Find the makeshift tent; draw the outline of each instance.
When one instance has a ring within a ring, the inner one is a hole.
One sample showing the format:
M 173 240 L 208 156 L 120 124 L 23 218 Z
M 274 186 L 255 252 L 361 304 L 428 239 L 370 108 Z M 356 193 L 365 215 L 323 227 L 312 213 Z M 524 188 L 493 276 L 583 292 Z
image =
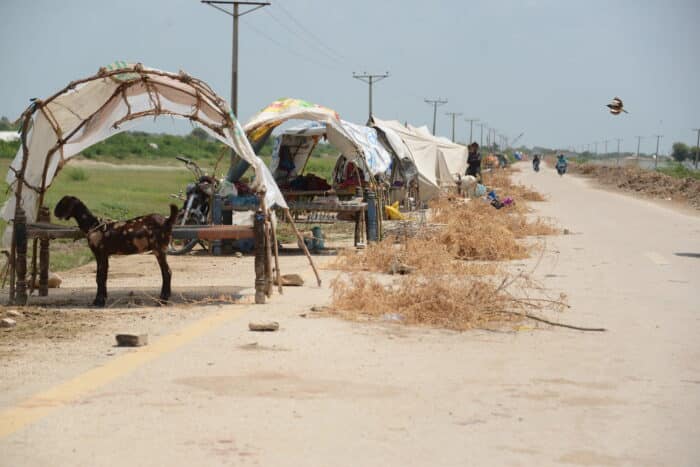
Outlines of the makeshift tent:
M 271 160 L 270 169 L 278 182 L 280 182 L 280 176 L 290 180 L 303 172 L 309 158 L 320 138 L 324 137 L 328 138 L 327 124 L 312 121 L 286 129 L 276 138 Z M 353 143 L 361 148 L 361 152 L 355 149 L 351 152 L 341 154 L 347 159 L 367 166 L 371 175 L 385 174 L 391 165 L 391 156 L 383 146 L 379 143 L 376 130 L 369 127 L 365 127 L 341 120 L 340 125 L 352 139 Z M 331 133 L 330 141 L 335 142 L 338 136 Z
M 455 177 L 465 173 L 467 156 L 468 152 L 466 147 L 453 143 L 447 139 L 433 136 L 425 127 L 419 128 L 403 125 L 397 121 L 387 121 L 373 117 L 371 124 L 382 132 L 393 153 L 401 160 L 407 158 L 412 161 L 418 172 L 419 195 L 421 201 L 428 200 L 437 196 L 441 189 L 455 187 Z
M 188 119 L 231 148 L 254 168 L 256 175 L 252 189 L 262 194 L 268 206 L 278 205 L 286 209 L 286 203 L 270 172 L 261 159 L 255 155 L 228 103 L 213 92 L 207 84 L 183 72 L 176 74 L 146 67 L 142 65 L 119 62 L 100 69 L 96 75 L 73 82 L 45 100 L 34 100 L 22 116 L 22 144 L 11 165 L 6 179 L 15 195 L 6 202 L 2 210 L 2 217 L 10 222 L 14 217 L 16 207 L 22 206 L 30 223 L 34 221 L 45 194 L 60 169 L 83 149 L 129 128 L 139 119 L 164 115 Z M 8 244 L 11 238 L 6 231 L 4 242 Z
M 381 147 L 373 130 L 341 120 L 337 112 L 331 109 L 299 99 L 285 98 L 274 102 L 253 117 L 244 125 L 244 129 L 253 147 L 259 149 L 269 137 L 274 129 L 283 123 L 290 120 L 306 120 L 320 124 L 325 127 L 325 135 L 328 141 L 332 144 L 348 159 L 354 159 L 363 170 L 374 175 L 385 172 L 391 163 L 390 155 Z M 229 180 L 236 181 L 247 167 L 247 163 L 243 161 L 229 175 Z

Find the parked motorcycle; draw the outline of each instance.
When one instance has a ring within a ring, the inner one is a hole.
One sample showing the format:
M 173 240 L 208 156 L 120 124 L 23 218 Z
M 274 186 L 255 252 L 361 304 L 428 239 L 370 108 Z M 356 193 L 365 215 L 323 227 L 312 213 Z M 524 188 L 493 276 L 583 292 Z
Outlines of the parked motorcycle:
M 209 215 L 212 198 L 217 191 L 219 183 L 216 179 L 205 174 L 195 162 L 182 156 L 175 156 L 195 175 L 195 180 L 187 185 L 185 194 L 170 195 L 184 201 L 183 205 L 178 214 L 174 225 L 205 225 L 210 223 Z M 168 250 L 169 254 L 178 255 L 184 254 L 192 250 L 201 241 L 195 238 L 190 239 L 172 239 Z

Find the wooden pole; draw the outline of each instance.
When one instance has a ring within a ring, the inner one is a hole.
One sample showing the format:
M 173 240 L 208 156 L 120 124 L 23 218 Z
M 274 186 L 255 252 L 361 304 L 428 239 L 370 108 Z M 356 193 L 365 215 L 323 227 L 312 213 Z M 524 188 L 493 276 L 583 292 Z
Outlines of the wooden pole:
M 279 262 L 278 245 L 275 225 L 272 221 L 272 219 L 270 219 L 273 247 L 275 266 L 275 281 L 278 287 L 278 292 L 283 295 L 283 289 L 281 281 L 281 274 L 279 266 Z
M 271 297 L 273 288 L 272 269 L 272 258 L 271 235 L 271 225 L 269 217 L 269 212 L 263 199 L 261 203 L 265 217 L 264 231 L 265 235 L 265 293 L 267 297 Z
M 48 296 L 49 256 L 49 237 L 42 237 L 39 241 L 39 279 L 38 290 L 39 296 Z M 42 206 L 39 212 L 39 221 L 45 223 L 50 223 L 50 212 L 48 207 Z
M 262 210 L 258 210 L 254 216 L 255 257 L 254 265 L 255 275 L 255 304 L 264 304 L 266 296 L 265 291 L 265 247 L 264 243 L 265 239 L 265 215 Z
M 26 305 L 27 301 L 26 279 L 27 265 L 27 235 L 26 216 L 23 208 L 17 208 L 15 212 L 14 225 L 13 224 L 15 238 L 16 248 L 15 274 L 16 278 L 16 290 L 14 299 L 14 303 L 18 305 Z
M 316 277 L 318 286 L 321 287 L 322 282 L 307 247 L 303 240 L 303 238 L 297 229 L 290 214 L 289 209 L 284 209 L 285 215 L 291 226 L 313 270 Z

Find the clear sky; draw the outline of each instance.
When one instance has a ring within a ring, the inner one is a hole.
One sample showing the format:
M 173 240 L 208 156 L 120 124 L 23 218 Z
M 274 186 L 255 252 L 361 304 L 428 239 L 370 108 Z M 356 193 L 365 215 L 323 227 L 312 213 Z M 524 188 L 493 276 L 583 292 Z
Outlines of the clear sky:
M 490 1 L 338 0 L 271 0 L 272 5 L 240 18 L 240 54 L 239 117 L 243 122 L 278 97 L 298 97 L 334 108 L 345 119 L 363 124 L 368 116 L 367 85 L 352 78 L 352 72 L 391 72 L 391 77 L 375 85 L 374 114 L 382 119 L 396 119 L 416 125 L 432 125 L 432 109 L 423 98 L 445 97 L 450 102 L 438 109 L 438 134 L 450 137 L 450 122 L 445 111 L 464 112 L 463 117 L 479 118 L 511 138 L 524 131 L 523 144 L 556 147 L 575 146 L 620 137 L 623 151 L 636 150 L 636 135 L 643 135 L 642 152 L 654 152 L 653 134 L 663 134 L 662 152 L 668 152 L 672 141 L 696 142 L 692 129 L 700 126 L 700 0 L 494 0 Z M 16 119 L 32 97 L 46 97 L 74 79 L 94 74 L 100 66 L 122 59 L 170 71 L 182 69 L 208 82 L 223 98 L 230 99 L 231 17 L 195 0 L 31 0 L 0 0 L 0 40 L 4 48 L 0 68 L 0 115 Z M 608 114 L 604 105 L 617 94 L 631 113 L 617 117 Z M 457 140 L 468 138 L 468 123 L 458 122 Z M 156 127 L 165 131 L 184 131 L 186 126 L 169 124 Z

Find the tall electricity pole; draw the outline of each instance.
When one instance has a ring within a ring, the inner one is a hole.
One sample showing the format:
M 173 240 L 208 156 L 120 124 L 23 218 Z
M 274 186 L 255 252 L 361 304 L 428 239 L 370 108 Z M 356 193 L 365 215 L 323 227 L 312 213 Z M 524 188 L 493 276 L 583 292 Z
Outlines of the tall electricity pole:
M 479 145 L 480 147 L 483 146 L 483 130 L 485 126 L 487 126 L 486 122 L 483 122 L 477 125 L 480 127 L 480 138 Z
M 269 2 L 251 1 L 225 0 L 201 0 L 201 2 L 210 6 L 233 17 L 232 52 L 232 69 L 231 92 L 231 105 L 233 113 L 237 118 L 238 114 L 238 21 L 239 17 L 271 4 Z M 240 5 L 250 6 L 251 8 L 243 12 L 238 11 Z M 229 11 L 220 5 L 233 5 L 233 12 Z
M 654 162 L 654 169 L 656 170 L 658 165 L 659 153 L 659 147 L 660 139 L 664 136 L 660 135 L 655 135 L 655 136 L 657 139 L 656 150 Z
M 436 123 L 437 107 L 445 104 L 448 102 L 447 99 L 436 98 L 438 99 L 424 99 L 425 102 L 433 106 L 433 119 L 432 132 L 434 136 L 436 133 Z
M 616 165 L 620 166 L 620 156 L 621 158 L 620 149 L 620 144 L 622 140 L 621 138 L 616 138 L 617 144 L 617 158 Z
M 472 138 L 473 132 L 473 126 L 474 122 L 478 122 L 480 120 L 476 119 L 465 119 L 466 122 L 469 122 L 470 126 L 469 140 L 467 141 L 467 145 L 471 144 L 473 142 Z
M 612 141 L 610 140 L 605 140 L 603 141 L 604 145 L 604 152 L 606 158 L 608 154 L 608 142 Z
M 369 85 L 369 119 L 371 119 L 373 112 L 373 84 L 386 78 L 390 76 L 388 71 L 383 74 L 369 74 L 365 72 L 362 74 L 358 74 L 353 71 L 353 78 L 357 79 L 366 83 Z
M 699 156 L 698 152 L 700 152 L 700 128 L 692 130 L 697 132 L 697 141 L 695 150 L 694 165 L 695 169 L 699 168 L 698 167 L 698 160 L 700 156 Z
M 644 137 L 642 136 L 636 136 L 637 140 L 637 147 L 636 156 L 638 160 L 640 156 L 640 149 L 641 139 Z
M 451 136 L 452 141 L 455 142 L 455 120 L 457 116 L 461 116 L 462 114 L 463 113 L 453 112 L 446 112 L 446 115 L 451 116 L 452 121 Z

